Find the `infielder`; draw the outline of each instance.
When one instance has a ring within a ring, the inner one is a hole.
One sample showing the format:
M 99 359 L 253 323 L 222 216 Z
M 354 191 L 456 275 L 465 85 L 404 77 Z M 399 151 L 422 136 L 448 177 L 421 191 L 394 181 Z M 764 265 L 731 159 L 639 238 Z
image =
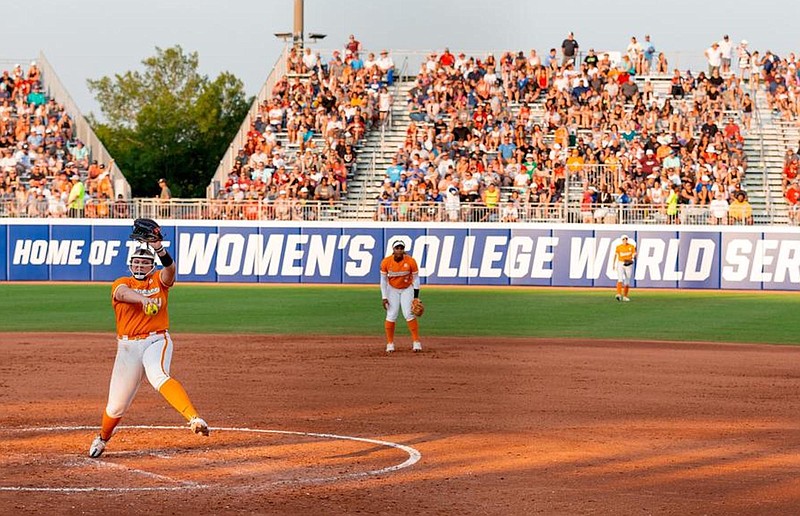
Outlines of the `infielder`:
M 208 425 L 199 415 L 181 384 L 169 375 L 173 346 L 169 332 L 168 301 L 169 290 L 174 284 L 176 272 L 175 262 L 162 244 L 158 228 L 159 240 L 148 241 L 154 248 L 142 247 L 133 252 L 129 266 L 131 276 L 118 278 L 112 285 L 112 305 L 116 316 L 117 352 L 110 382 L 108 400 L 103 416 L 99 435 L 93 440 L 89 452 L 89 457 L 96 458 L 101 456 L 115 428 L 131 404 L 144 374 L 155 389 L 179 412 L 186 418 L 192 432 L 209 436 Z M 164 267 L 158 271 L 155 264 L 156 253 Z
M 422 352 L 422 347 L 419 337 L 419 326 L 417 316 L 422 314 L 424 309 L 419 298 L 419 271 L 417 263 L 414 258 L 404 252 L 405 244 L 399 240 L 395 240 L 392 245 L 392 254 L 382 259 L 380 267 L 380 284 L 383 307 L 386 311 L 385 328 L 387 342 L 386 347 L 386 353 L 395 352 L 394 339 L 396 320 L 400 309 L 405 318 L 413 340 L 412 348 L 414 352 Z
M 634 244 L 629 243 L 629 239 L 627 235 L 620 236 L 621 243 L 617 245 L 615 251 L 614 264 L 616 267 L 618 278 L 616 285 L 616 292 L 615 299 L 618 301 L 630 302 L 630 298 L 628 297 L 633 269 L 633 265 L 636 257 L 636 248 Z

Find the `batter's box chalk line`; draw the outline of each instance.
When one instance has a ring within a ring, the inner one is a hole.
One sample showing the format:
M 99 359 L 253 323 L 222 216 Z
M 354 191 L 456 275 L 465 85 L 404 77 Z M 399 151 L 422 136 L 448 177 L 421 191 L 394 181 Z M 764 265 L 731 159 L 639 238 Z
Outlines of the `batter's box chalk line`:
M 293 479 L 268 482 L 259 486 L 251 483 L 247 486 L 230 487 L 226 485 L 227 490 L 233 489 L 252 490 L 253 488 L 295 484 L 303 484 L 333 482 L 379 475 L 395 472 L 416 464 L 421 458 L 421 453 L 413 447 L 387 441 L 351 436 L 323 433 L 304 432 L 262 429 L 226 427 L 212 427 L 213 432 L 234 432 L 243 433 L 288 435 L 337 440 L 353 441 L 401 450 L 409 457 L 402 463 L 379 469 L 326 477 Z M 174 482 L 179 485 L 155 487 L 105 487 L 101 486 L 81 487 L 60 487 L 0 486 L 0 491 L 73 493 L 88 492 L 117 492 L 174 491 L 192 489 L 208 489 L 216 486 L 173 479 L 150 472 L 135 469 L 96 459 L 85 459 L 94 464 L 101 464 L 108 467 L 121 468 L 151 478 Z M 89 430 L 96 430 L 97 426 L 50 426 L 52 427 L 0 428 L 0 432 L 16 434 L 34 432 L 69 432 Z M 132 425 L 117 427 L 121 429 L 164 430 L 186 430 L 186 426 Z

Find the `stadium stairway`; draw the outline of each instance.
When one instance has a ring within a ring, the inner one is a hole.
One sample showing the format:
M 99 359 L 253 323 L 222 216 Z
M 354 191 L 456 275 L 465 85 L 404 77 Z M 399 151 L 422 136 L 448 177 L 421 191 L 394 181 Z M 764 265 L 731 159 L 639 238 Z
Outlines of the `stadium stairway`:
M 368 132 L 360 144 L 355 174 L 348 180 L 348 202 L 341 207 L 340 219 L 371 219 L 376 207 L 376 201 L 387 169 L 390 165 L 392 158 L 403 144 L 410 121 L 407 103 L 408 91 L 414 86 L 416 77 L 402 79 L 396 86 L 391 114 L 391 121 L 383 129 L 377 128 Z
M 782 194 L 781 183 L 783 161 L 787 149 L 792 148 L 800 142 L 800 129 L 796 123 L 782 121 L 779 115 L 768 109 L 764 89 L 758 91 L 755 99 L 761 124 L 754 117 L 750 132 L 744 132 L 744 148 L 748 164 L 748 169 L 743 186 L 747 193 L 755 214 L 761 214 L 779 224 L 788 223 L 787 204 Z M 413 86 L 415 78 L 407 76 L 398 84 L 392 110 L 392 122 L 382 131 L 378 129 L 368 132 L 359 147 L 359 157 L 355 175 L 349 179 L 347 201 L 337 208 L 341 219 L 371 219 L 375 209 L 375 205 L 386 171 L 399 146 L 403 144 L 410 119 L 406 100 L 408 92 Z M 636 79 L 641 89 L 647 78 L 653 83 L 654 96 L 660 100 L 670 95 L 670 77 L 641 78 Z M 578 182 L 571 182 L 568 197 L 571 204 L 578 205 L 582 196 L 582 185 Z M 539 102 L 532 106 L 532 115 L 535 120 L 542 121 L 544 113 L 542 104 Z M 732 116 L 741 124 L 741 113 L 729 112 L 725 116 Z M 518 111 L 519 105 L 512 103 L 509 107 L 514 115 Z M 762 138 L 764 152 L 762 161 Z
M 757 91 L 755 101 L 761 121 L 760 127 L 754 118 L 751 133 L 745 136 L 745 146 L 749 167 L 744 186 L 755 213 L 767 213 L 768 220 L 777 224 L 788 224 L 788 206 L 781 187 L 784 160 L 787 149 L 794 149 L 800 139 L 800 129 L 795 122 L 789 122 L 782 120 L 779 113 L 771 111 L 768 107 L 764 89 Z M 761 152 L 763 138 L 763 164 Z

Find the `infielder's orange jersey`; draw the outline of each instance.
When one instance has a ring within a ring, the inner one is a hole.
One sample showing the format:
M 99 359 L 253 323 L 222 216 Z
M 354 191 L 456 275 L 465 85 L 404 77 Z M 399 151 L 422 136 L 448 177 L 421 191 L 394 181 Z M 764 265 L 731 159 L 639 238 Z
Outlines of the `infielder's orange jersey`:
M 615 250 L 617 260 L 622 263 L 633 260 L 636 249 L 634 245 L 629 243 L 624 243 L 618 245 Z
M 168 330 L 169 320 L 167 307 L 169 286 L 164 285 L 161 279 L 161 272 L 157 271 L 143 280 L 138 280 L 131 276 L 118 278 L 112 285 L 112 305 L 115 312 L 117 333 L 118 337 L 126 336 L 131 339 L 144 337 L 153 332 Z M 157 314 L 150 316 L 145 313 L 141 304 L 137 303 L 133 304 L 117 301 L 114 297 L 115 290 L 121 285 L 126 285 L 135 291 L 149 298 L 161 300 L 161 306 Z
M 389 285 L 397 289 L 404 289 L 413 285 L 413 274 L 418 272 L 418 267 L 416 261 L 409 254 L 404 254 L 402 260 L 398 262 L 394 259 L 393 255 L 388 256 L 381 261 L 380 269 L 382 274 L 386 274 Z

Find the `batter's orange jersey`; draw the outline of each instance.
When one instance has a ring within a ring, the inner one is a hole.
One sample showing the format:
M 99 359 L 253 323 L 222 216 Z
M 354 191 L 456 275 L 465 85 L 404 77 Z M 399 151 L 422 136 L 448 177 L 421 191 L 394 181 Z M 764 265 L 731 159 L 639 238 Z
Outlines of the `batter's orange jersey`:
M 636 250 L 635 245 L 628 243 L 624 243 L 618 245 L 615 250 L 617 260 L 622 263 L 626 261 L 632 261 Z
M 117 333 L 118 337 L 126 336 L 131 339 L 144 337 L 153 332 L 168 330 L 169 325 L 168 308 L 168 293 L 170 286 L 165 285 L 161 279 L 161 272 L 160 270 L 142 280 L 138 280 L 131 276 L 118 278 L 112 285 L 112 305 L 115 312 Z M 142 305 L 138 303 L 134 304 L 121 302 L 114 298 L 114 294 L 120 285 L 126 285 L 133 290 L 147 297 L 162 300 L 159 312 L 152 316 L 145 314 Z
M 386 274 L 389 285 L 398 289 L 404 289 L 413 285 L 413 274 L 418 273 L 418 267 L 416 261 L 409 254 L 404 254 L 402 260 L 396 262 L 393 255 L 388 256 L 381 261 L 380 269 L 382 274 Z

